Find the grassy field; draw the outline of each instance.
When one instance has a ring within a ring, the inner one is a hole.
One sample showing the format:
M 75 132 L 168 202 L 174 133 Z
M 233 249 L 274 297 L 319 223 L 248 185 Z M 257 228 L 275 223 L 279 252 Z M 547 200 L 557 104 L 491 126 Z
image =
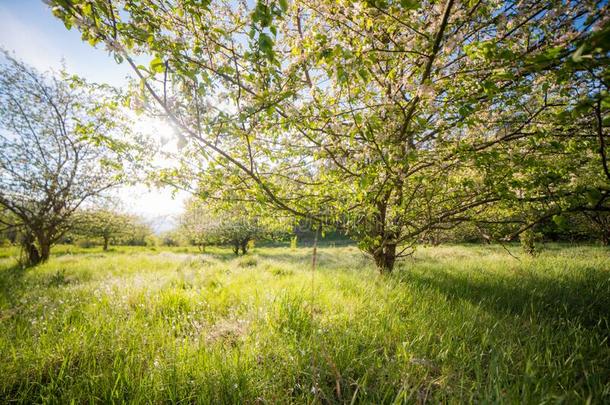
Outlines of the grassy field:
M 413 259 L 405 260 L 392 276 L 378 276 L 370 262 L 354 247 L 321 248 L 318 269 L 312 279 L 311 249 L 257 248 L 252 254 L 237 258 L 222 249 L 201 255 L 190 249 L 117 248 L 109 252 L 61 247 L 47 264 L 25 270 L 18 269 L 9 249 L 0 251 L 0 402 L 82 403 L 86 402 L 283 403 L 461 403 L 465 402 L 540 403 L 610 403 L 610 252 L 599 247 L 549 247 L 539 258 L 513 258 L 500 246 L 449 246 L 419 249 Z

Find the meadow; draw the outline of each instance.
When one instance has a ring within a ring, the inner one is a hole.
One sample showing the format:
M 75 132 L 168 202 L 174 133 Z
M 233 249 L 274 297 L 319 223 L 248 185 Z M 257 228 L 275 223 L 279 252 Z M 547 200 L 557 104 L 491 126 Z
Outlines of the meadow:
M 109 251 L 59 246 L 48 263 L 25 269 L 16 266 L 13 249 L 0 250 L 0 403 L 14 403 L 281 403 L 610 403 L 610 251 L 602 247 L 550 245 L 536 258 L 525 257 L 518 247 L 510 247 L 516 259 L 499 246 L 457 246 L 420 247 L 413 257 L 399 264 L 392 275 L 379 275 L 370 260 L 352 246 L 320 247 L 317 270 L 312 274 L 311 248 L 258 247 L 246 256 L 234 257 L 229 250 L 214 249 L 204 255 L 191 248 L 113 248 Z

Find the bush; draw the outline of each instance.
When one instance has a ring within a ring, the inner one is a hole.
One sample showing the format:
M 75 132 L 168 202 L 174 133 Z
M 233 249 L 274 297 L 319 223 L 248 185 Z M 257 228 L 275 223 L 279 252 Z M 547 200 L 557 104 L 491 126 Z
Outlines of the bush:
M 93 240 L 89 239 L 80 239 L 76 241 L 75 245 L 81 248 L 85 248 L 86 249 L 95 247 L 97 244 Z

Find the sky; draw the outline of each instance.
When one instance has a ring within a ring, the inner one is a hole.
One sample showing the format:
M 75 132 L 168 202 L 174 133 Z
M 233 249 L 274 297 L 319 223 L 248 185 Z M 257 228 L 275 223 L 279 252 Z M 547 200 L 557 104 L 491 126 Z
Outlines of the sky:
M 112 56 L 102 48 L 97 49 L 82 41 L 79 33 L 75 30 L 68 31 L 60 20 L 55 18 L 46 4 L 41 0 L 0 0 L 0 47 L 14 53 L 16 57 L 42 71 L 59 68 L 63 62 L 68 71 L 95 82 L 108 84 L 119 87 L 126 85 L 132 73 L 127 64 L 117 64 Z M 186 194 L 182 192 L 173 197 L 171 189 L 149 189 L 142 185 L 125 187 L 116 191 L 125 210 L 145 217 L 157 232 L 170 229 L 175 224 L 175 218 L 181 211 Z M 159 136 L 172 137 L 171 128 L 163 122 L 144 118 L 139 121 L 136 129 Z

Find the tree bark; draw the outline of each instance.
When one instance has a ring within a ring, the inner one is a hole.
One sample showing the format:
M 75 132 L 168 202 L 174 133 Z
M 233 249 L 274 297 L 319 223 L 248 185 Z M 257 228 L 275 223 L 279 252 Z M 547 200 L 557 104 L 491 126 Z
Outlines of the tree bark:
M 51 244 L 46 236 L 47 235 L 41 235 L 38 239 L 38 243 L 40 251 L 40 262 L 44 262 L 48 260 L 50 256 Z
M 50 256 L 51 244 L 45 234 L 41 233 L 36 236 L 32 234 L 25 234 L 22 241 L 22 246 L 26 256 L 26 264 L 29 266 L 33 266 L 48 260 Z
M 38 249 L 35 244 L 34 238 L 30 236 L 26 236 L 23 243 L 23 247 L 26 253 L 27 257 L 27 265 L 31 266 L 39 264 L 41 261 L 41 257 Z
M 109 238 L 108 237 L 104 237 L 103 240 L 103 251 L 107 251 L 108 249 L 109 242 Z
M 247 253 L 248 249 L 248 239 L 244 239 L 246 240 L 242 240 L 240 246 L 241 244 L 241 250 L 243 255 L 245 255 Z
M 235 242 L 233 246 L 233 251 L 235 255 L 239 255 L 239 249 L 240 247 L 238 242 Z
M 381 274 L 388 274 L 392 272 L 395 264 L 396 258 L 396 244 L 391 243 L 385 245 L 385 246 L 375 250 L 372 254 L 377 268 Z

